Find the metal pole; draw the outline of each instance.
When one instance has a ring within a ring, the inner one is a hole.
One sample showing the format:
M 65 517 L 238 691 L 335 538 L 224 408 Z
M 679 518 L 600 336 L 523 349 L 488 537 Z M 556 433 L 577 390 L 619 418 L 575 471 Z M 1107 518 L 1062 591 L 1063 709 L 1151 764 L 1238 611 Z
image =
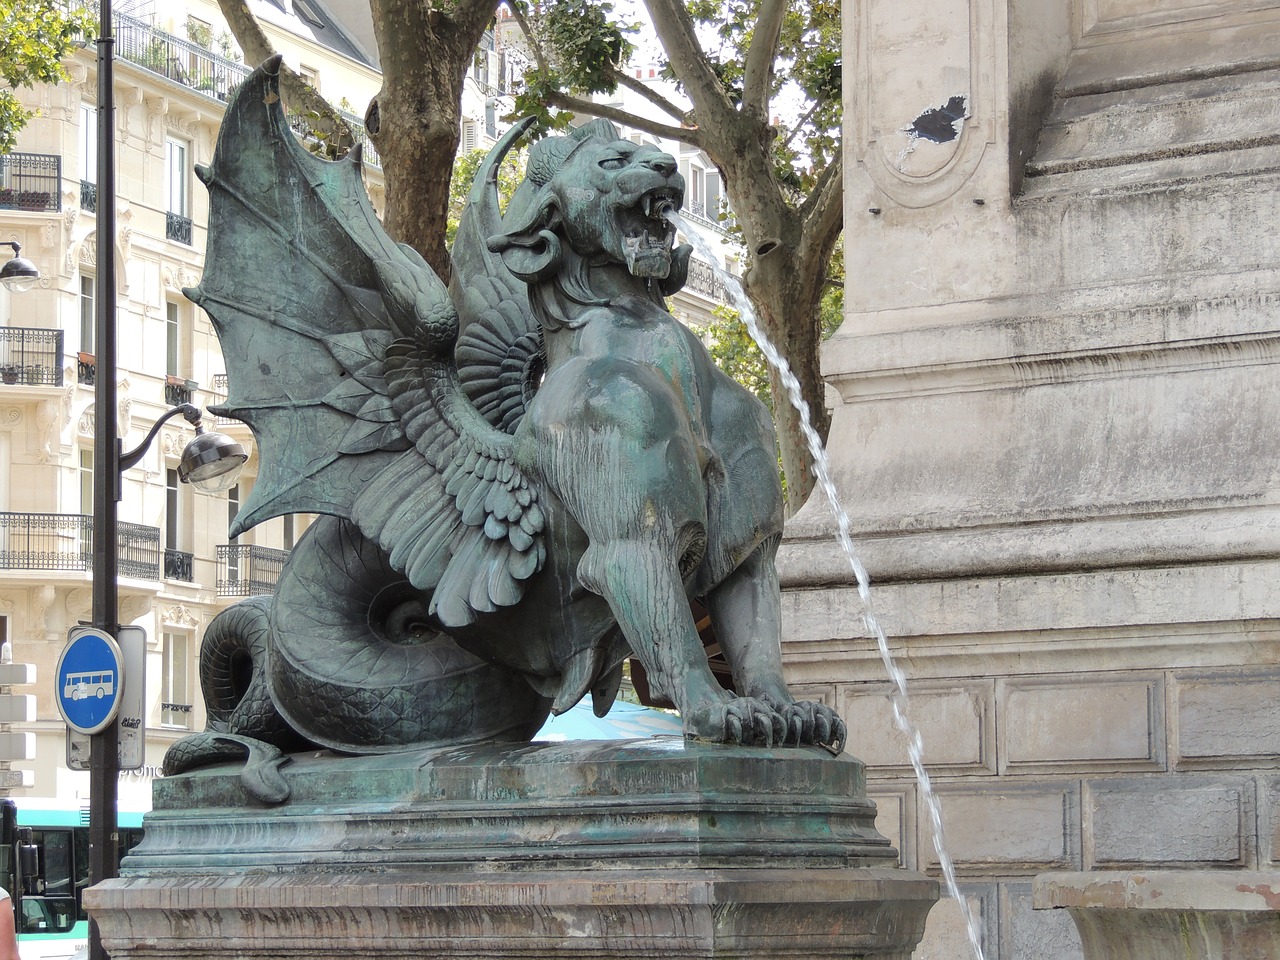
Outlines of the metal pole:
M 98 98 L 97 131 L 97 178 L 95 310 L 95 425 L 93 493 L 92 625 L 116 638 L 119 634 L 117 505 L 120 494 L 120 445 L 117 435 L 117 388 L 116 285 L 114 249 L 116 188 L 114 159 L 113 30 L 110 0 L 101 0 L 99 36 L 97 42 Z M 90 779 L 90 885 L 116 876 L 118 840 L 117 811 L 119 763 L 117 727 L 113 724 L 91 738 Z M 96 923 L 90 919 L 88 960 L 107 960 Z

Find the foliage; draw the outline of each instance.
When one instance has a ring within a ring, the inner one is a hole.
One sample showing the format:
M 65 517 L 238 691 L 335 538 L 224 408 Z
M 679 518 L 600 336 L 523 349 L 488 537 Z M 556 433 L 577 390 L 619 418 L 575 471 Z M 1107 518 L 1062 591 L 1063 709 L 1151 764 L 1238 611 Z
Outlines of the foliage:
M 627 62 L 636 48 L 626 37 L 638 30 L 638 25 L 617 23 L 609 20 L 614 8 L 611 3 L 591 3 L 584 0 L 558 0 L 524 12 L 524 17 L 546 57 L 525 74 L 521 91 L 508 118 L 535 116 L 539 121 L 533 136 L 565 128 L 574 115 L 568 112 L 552 112 L 547 103 L 551 91 L 566 89 L 585 94 L 610 93 L 616 88 L 615 71 Z
M 838 0 L 801 0 L 789 4 L 778 43 L 771 100 L 793 102 L 796 108 L 771 114 L 778 135 L 773 148 L 776 171 L 779 180 L 794 191 L 807 191 L 838 149 L 841 119 L 841 76 L 840 5 Z M 704 47 L 710 65 L 733 103 L 741 103 L 745 53 L 753 39 L 761 0 L 694 0 L 688 6 L 690 14 L 716 41 Z M 663 75 L 668 79 L 678 81 L 667 64 Z
M 44 83 L 56 83 L 68 78 L 61 63 L 84 38 L 96 35 L 96 25 L 92 11 L 85 7 L 69 10 L 59 0 L 0 0 L 0 77 L 7 89 L 0 89 L 0 153 L 9 153 L 14 149 L 17 135 L 35 113 L 23 109 L 13 89 Z
M 757 396 L 771 411 L 775 408 L 770 385 L 770 371 L 765 357 L 751 337 L 737 310 L 726 306 L 717 306 L 713 312 L 713 320 L 707 327 L 704 339 L 713 360 L 723 372 Z M 838 282 L 833 280 L 823 298 L 820 307 L 820 314 L 823 340 L 829 338 L 839 326 L 843 318 L 844 288 L 842 278 Z
M 476 149 L 458 157 L 454 165 L 450 182 L 446 243 L 448 247 L 452 248 L 467 199 L 475 178 L 487 154 L 486 150 Z M 498 186 L 500 205 L 504 208 L 522 179 L 525 171 L 526 153 L 521 149 L 508 154 L 503 164 L 499 169 Z
M 750 336 L 745 325 L 741 320 L 738 311 L 726 306 L 717 306 L 713 312 L 714 320 L 706 327 L 705 339 L 712 359 L 723 372 L 754 394 L 772 410 L 773 400 L 770 389 L 770 378 L 768 364 L 763 354 Z

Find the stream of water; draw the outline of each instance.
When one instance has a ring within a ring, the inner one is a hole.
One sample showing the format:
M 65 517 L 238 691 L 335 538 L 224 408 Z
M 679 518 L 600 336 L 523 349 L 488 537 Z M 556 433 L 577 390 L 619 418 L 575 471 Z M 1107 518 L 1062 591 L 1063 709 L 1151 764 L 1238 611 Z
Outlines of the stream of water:
M 923 763 L 923 740 L 920 730 L 910 718 L 906 676 L 893 657 L 886 633 L 874 612 L 869 577 L 852 540 L 849 517 L 840 500 L 830 473 L 830 464 L 820 436 L 812 425 L 809 408 L 803 397 L 800 385 L 786 360 L 758 326 L 754 310 L 737 278 L 725 271 L 707 241 L 693 228 L 685 225 L 677 213 L 668 212 L 667 217 L 684 235 L 720 279 L 733 306 L 738 312 L 750 335 L 777 374 L 801 420 L 801 426 L 813 461 L 816 482 L 826 497 L 837 521 L 837 540 L 851 567 L 863 607 L 863 622 L 876 641 L 882 663 L 895 688 L 891 703 L 895 726 L 906 738 L 909 758 L 929 814 L 933 847 L 938 858 L 948 893 L 957 903 L 965 920 L 969 940 L 975 960 L 984 960 L 979 930 L 968 902 L 959 889 L 953 863 L 945 846 L 940 802 Z

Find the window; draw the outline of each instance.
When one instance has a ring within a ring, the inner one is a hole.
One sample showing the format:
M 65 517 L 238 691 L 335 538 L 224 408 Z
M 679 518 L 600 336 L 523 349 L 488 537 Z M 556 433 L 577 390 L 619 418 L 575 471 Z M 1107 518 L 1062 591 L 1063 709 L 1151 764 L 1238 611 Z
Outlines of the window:
M 296 15 L 313 28 L 323 29 L 326 25 L 324 20 L 320 16 L 305 0 L 293 0 L 293 9 Z
M 95 278 L 82 273 L 80 280 L 80 352 L 92 355 L 95 351 L 95 336 L 96 322 L 95 299 Z
M 239 512 L 241 501 L 241 496 L 239 484 L 235 484 L 227 491 L 228 501 L 228 515 L 227 520 L 229 529 Z
M 184 217 L 189 216 L 188 201 L 188 160 L 189 144 L 169 137 L 166 141 L 166 179 L 167 211 Z
M 92 448 L 80 448 L 78 454 L 79 496 L 80 502 L 80 513 L 87 516 L 93 514 L 93 482 L 94 452 Z
M 320 78 L 319 71 L 314 67 L 302 63 L 299 67 L 299 74 L 312 88 L 318 92 L 320 91 Z
M 80 136 L 79 179 L 92 184 L 96 184 L 97 164 L 97 110 L 95 106 L 82 103 L 79 110 L 80 126 Z
M 706 175 L 706 214 L 710 219 L 715 220 L 719 217 L 721 210 L 720 177 L 718 171 L 708 171 Z
M 184 539 L 182 525 L 184 519 L 181 488 L 177 470 L 169 467 L 166 471 L 165 546 L 166 550 L 181 550 Z
M 166 302 L 166 373 L 170 376 L 177 377 L 182 375 L 180 360 L 180 350 L 181 338 L 179 308 L 178 304 L 171 302 Z
M 192 225 L 190 217 L 189 168 L 189 143 L 169 137 L 166 141 L 166 164 L 165 183 L 167 204 L 166 231 L 167 239 L 188 245 L 192 244 Z
M 229 538 L 228 544 L 233 548 L 227 551 L 227 580 L 235 582 L 240 580 L 240 550 L 235 547 L 236 538 Z M 228 532 L 240 509 L 240 488 L 237 483 L 228 490 L 228 512 L 227 516 Z
M 186 634 L 164 632 L 162 644 L 162 654 L 161 725 L 188 728 L 191 724 L 191 713 L 192 709 L 189 678 L 190 669 L 189 652 L 189 638 Z

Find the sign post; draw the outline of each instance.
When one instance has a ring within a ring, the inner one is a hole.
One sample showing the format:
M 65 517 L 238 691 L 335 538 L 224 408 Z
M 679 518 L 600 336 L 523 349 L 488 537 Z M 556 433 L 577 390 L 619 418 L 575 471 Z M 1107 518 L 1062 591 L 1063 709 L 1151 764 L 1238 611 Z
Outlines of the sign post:
M 70 728 L 86 735 L 96 734 L 109 726 L 115 719 L 120 706 L 123 682 L 121 651 L 114 638 L 105 631 L 94 628 L 76 627 L 69 630 L 69 640 L 59 659 L 55 677 L 55 698 L 59 711 Z
M 140 770 L 145 763 L 145 682 L 146 630 L 137 626 L 122 626 L 119 631 L 118 644 L 122 659 L 122 684 L 119 708 L 115 722 L 118 734 L 119 770 Z M 68 769 L 86 771 L 90 769 L 90 736 L 67 726 L 66 756 Z

